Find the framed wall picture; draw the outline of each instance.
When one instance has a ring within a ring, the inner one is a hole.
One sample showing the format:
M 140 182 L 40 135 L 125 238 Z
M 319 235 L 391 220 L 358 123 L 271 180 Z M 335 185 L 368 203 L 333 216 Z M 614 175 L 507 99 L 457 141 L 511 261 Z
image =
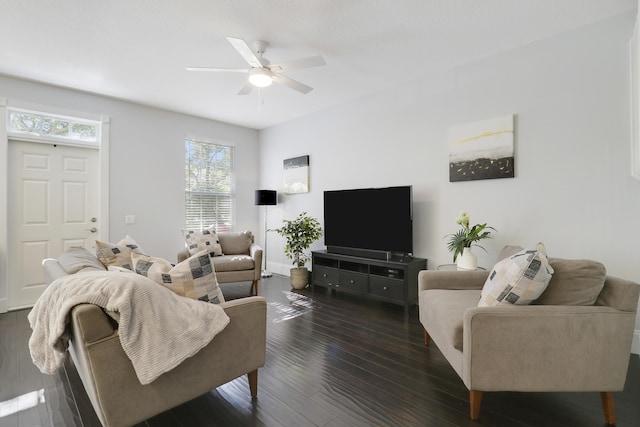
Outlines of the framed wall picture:
M 478 180 L 514 177 L 514 115 L 499 117 L 465 124 L 452 127 L 449 132 L 449 160 L 450 182 Z
M 284 194 L 293 194 L 309 192 L 309 155 L 306 155 L 284 160 Z

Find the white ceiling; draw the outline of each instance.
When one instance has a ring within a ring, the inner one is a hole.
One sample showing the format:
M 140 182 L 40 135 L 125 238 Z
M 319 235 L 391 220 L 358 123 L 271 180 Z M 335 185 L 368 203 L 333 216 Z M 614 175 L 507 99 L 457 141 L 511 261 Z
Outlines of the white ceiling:
M 258 129 L 264 128 L 342 103 L 379 90 L 416 80 L 433 72 L 441 71 L 633 9 L 637 6 L 637 0 L 107 0 L 0 0 L 0 73 L 100 94 Z M 246 67 L 246 63 L 228 42 L 226 36 L 270 42 L 265 57 L 275 63 L 321 54 L 327 62 L 326 66 L 282 73 L 316 89 L 305 95 L 275 84 L 263 91 L 264 103 L 259 110 L 257 90 L 246 96 L 237 95 L 246 78 L 243 74 L 191 72 L 184 70 L 188 66 Z

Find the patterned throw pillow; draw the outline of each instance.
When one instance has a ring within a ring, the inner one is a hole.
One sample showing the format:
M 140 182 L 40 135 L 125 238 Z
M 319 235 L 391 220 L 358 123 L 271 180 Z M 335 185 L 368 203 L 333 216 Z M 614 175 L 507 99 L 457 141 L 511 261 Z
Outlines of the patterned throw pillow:
M 497 263 L 484 284 L 478 306 L 517 305 L 526 305 L 537 299 L 544 291 L 548 285 L 554 271 L 548 262 L 544 245 L 540 242 L 535 250 L 522 250 Z
M 133 253 L 132 259 L 135 272 L 149 278 L 179 295 L 194 299 L 216 303 L 220 303 L 225 301 L 217 281 L 214 269 L 207 251 L 202 251 L 174 266 L 164 259 Z
M 128 247 L 99 241 L 96 240 L 96 255 L 102 264 L 107 268 L 112 265 L 129 269 L 129 270 L 133 270 L 131 257 L 132 249 Z
M 110 265 L 107 269 L 108 271 L 113 272 L 118 272 L 123 273 L 134 274 L 136 273 L 132 270 L 126 268 L 113 265 Z
M 201 231 L 193 230 L 182 230 L 182 233 L 185 239 L 186 244 L 189 251 L 190 255 L 194 255 L 206 249 L 211 256 L 222 256 L 223 254 L 221 246 L 217 235 L 213 227 L 208 227 L 210 228 Z
M 125 246 L 129 248 L 135 253 L 140 253 L 142 254 L 146 253 L 137 243 L 131 236 L 127 235 L 123 239 L 118 242 L 117 245 L 121 246 Z

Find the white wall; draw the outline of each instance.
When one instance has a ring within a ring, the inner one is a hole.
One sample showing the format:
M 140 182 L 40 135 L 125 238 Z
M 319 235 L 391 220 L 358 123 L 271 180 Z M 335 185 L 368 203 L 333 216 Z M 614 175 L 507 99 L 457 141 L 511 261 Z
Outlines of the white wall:
M 488 253 L 476 248 L 480 266 L 491 268 L 501 247 L 506 244 L 530 245 L 543 241 L 551 257 L 596 259 L 604 263 L 610 274 L 640 282 L 640 266 L 634 248 L 640 235 L 637 221 L 640 216 L 640 182 L 630 177 L 630 95 L 628 45 L 635 18 L 635 11 L 468 65 L 344 105 L 261 131 L 260 174 L 261 187 L 282 191 L 282 160 L 304 154 L 310 154 L 311 193 L 296 195 L 280 195 L 279 205 L 270 210 L 270 227 L 279 227 L 281 218 L 293 219 L 302 209 L 323 220 L 323 190 L 412 184 L 414 193 L 414 255 L 428 258 L 429 269 L 452 261 L 443 237 L 457 230 L 455 219 L 461 209 L 469 212 L 472 223 L 486 222 L 497 229 L 494 240 L 482 242 Z M 515 113 L 515 178 L 452 183 L 448 182 L 447 134 L 449 126 Z M 269 269 L 287 274 L 290 262 L 283 256 L 283 240 L 275 234 L 269 239 Z M 640 352 L 640 332 L 636 335 L 635 352 Z M 313 248 L 323 248 L 321 239 Z M 394 232 L 390 229 L 371 232 Z
M 129 234 L 152 255 L 175 261 L 177 252 L 185 244 L 180 231 L 184 226 L 184 140 L 187 135 L 235 143 L 236 151 L 236 230 L 260 230 L 259 211 L 254 204 L 254 190 L 258 188 L 258 132 L 251 129 L 153 108 L 114 99 L 8 77 L 0 75 L 0 98 L 48 106 L 110 117 L 110 186 L 109 241 L 115 242 Z M 6 297 L 6 271 L 0 278 L 0 300 Z M 136 214 L 137 221 L 136 225 L 124 225 L 125 214 Z M 5 256 L 6 248 L 0 246 L 0 256 Z

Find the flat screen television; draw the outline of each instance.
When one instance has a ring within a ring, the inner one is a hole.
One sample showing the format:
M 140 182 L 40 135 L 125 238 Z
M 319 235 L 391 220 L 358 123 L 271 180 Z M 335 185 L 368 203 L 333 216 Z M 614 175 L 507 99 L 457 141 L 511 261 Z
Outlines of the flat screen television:
M 360 256 L 381 257 L 391 254 L 413 254 L 412 203 L 412 186 L 407 186 L 359 189 L 324 191 L 324 239 L 328 252 Z

